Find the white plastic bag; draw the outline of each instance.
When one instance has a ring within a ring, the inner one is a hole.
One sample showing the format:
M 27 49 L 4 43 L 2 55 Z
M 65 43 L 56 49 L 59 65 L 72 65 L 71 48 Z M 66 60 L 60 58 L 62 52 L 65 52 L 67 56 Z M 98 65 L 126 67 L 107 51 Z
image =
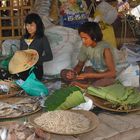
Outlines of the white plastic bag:
M 140 61 L 140 45 L 131 43 L 124 43 L 121 49 L 121 50 L 126 52 L 127 56 L 127 59 L 128 63 L 135 63 Z
M 139 87 L 139 77 L 140 75 L 139 70 L 139 66 L 136 64 L 132 64 L 134 65 L 130 64 L 129 66 L 120 73 L 120 75 L 118 75 L 117 79 L 125 86 Z
M 103 1 L 97 6 L 96 10 L 100 11 L 102 15 L 103 21 L 108 24 L 112 24 L 116 19 L 118 14 L 117 9 L 108 3 L 104 1 Z

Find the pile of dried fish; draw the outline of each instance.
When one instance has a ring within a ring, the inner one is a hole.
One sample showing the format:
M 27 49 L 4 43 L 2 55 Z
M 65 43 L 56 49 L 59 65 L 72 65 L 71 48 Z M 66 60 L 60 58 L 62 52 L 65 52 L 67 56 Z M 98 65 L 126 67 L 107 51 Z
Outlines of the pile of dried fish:
M 4 80 L 0 80 L 0 95 L 10 94 L 10 92 L 17 91 L 21 90 L 19 89 L 21 88 L 17 86 L 13 81 L 8 80 L 2 81 Z
M 8 124 L 4 123 L 2 123 L 4 124 L 0 126 L 0 139 L 3 140 L 42 140 L 44 139 L 36 135 L 34 128 L 30 126 L 27 124 L 24 125 L 24 124 L 16 122 L 8 122 Z
M 14 103 L 4 102 L 0 102 L 0 118 L 7 118 L 12 117 L 10 118 L 21 116 L 32 113 L 33 112 L 34 112 L 40 108 L 40 102 L 37 98 L 33 98 L 29 97 L 28 98 L 24 98 L 21 100 L 13 104 Z

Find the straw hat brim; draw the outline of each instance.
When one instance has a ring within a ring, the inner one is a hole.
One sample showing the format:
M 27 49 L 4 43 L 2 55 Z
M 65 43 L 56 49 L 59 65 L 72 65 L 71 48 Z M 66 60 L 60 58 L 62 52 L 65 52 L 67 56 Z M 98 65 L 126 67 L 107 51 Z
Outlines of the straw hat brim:
M 29 69 L 36 64 L 39 58 L 38 52 L 37 51 L 32 49 L 27 49 L 29 50 L 24 50 L 16 51 L 12 58 L 11 59 L 9 63 L 9 64 L 8 68 L 10 73 L 12 74 L 16 74 L 22 72 L 23 72 Z

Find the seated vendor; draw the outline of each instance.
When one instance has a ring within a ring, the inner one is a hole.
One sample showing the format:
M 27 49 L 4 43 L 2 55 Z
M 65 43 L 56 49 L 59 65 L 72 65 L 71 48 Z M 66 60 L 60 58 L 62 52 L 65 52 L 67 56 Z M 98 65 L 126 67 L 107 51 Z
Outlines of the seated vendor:
M 43 68 L 43 63 L 46 62 L 47 62 L 53 59 L 52 51 L 47 37 L 44 33 L 44 29 L 45 30 L 43 22 L 41 18 L 38 14 L 34 13 L 31 13 L 27 15 L 25 19 L 25 27 L 26 31 L 22 38 L 20 40 L 20 50 L 25 50 L 32 49 L 37 51 L 39 56 L 39 58 L 36 64 L 35 65 L 34 70 L 33 70 L 37 78 L 37 79 L 41 80 L 43 76 L 44 73 Z M 24 80 L 29 76 L 29 73 L 30 69 L 27 71 L 25 71 L 19 74 L 20 78 Z
M 28 60 L 23 56 L 24 52 L 26 54 L 27 52 L 31 55 L 33 55 L 33 54 L 28 52 L 25 51 L 23 50 L 27 50 L 29 49 L 34 50 L 37 52 L 38 56 L 39 57 L 37 62 L 34 64 L 34 68 L 33 71 L 35 74 L 37 78 L 37 79 L 42 80 L 43 74 L 44 74 L 43 67 L 43 63 L 46 62 L 51 61 L 53 58 L 52 51 L 47 37 L 44 33 L 45 28 L 41 18 L 38 14 L 34 13 L 31 13 L 27 15 L 24 22 L 25 22 L 25 34 L 21 37 L 20 42 L 20 48 L 21 52 L 19 52 L 15 55 L 12 61 L 13 63 L 13 61 L 19 64 L 17 65 L 16 65 L 12 63 L 10 64 L 15 66 L 14 70 L 15 69 L 20 69 L 19 66 L 20 65 L 25 65 L 25 62 L 27 63 L 26 66 L 26 68 L 28 63 L 29 67 L 22 70 L 16 71 L 16 70 L 9 71 L 9 69 L 0 69 L 0 79 L 4 80 L 5 79 L 15 79 L 19 78 L 25 81 L 30 74 L 30 70 L 32 62 L 30 59 L 27 61 L 23 61 L 21 58 L 22 57 L 17 57 L 17 54 L 20 55 L 22 54 L 23 58 L 24 60 Z M 11 59 L 8 61 L 11 61 L 12 57 Z M 31 52 L 33 52 L 32 50 Z M 10 69 L 11 70 L 11 66 Z M 18 77 L 17 75 L 18 73 Z M 31 57 L 33 56 L 30 56 Z
M 71 84 L 79 86 L 86 88 L 89 84 L 92 84 L 96 86 L 103 86 L 108 85 L 114 83 L 116 75 L 116 68 L 113 54 L 111 45 L 106 42 L 102 40 L 103 36 L 102 32 L 98 23 L 94 22 L 86 22 L 79 27 L 78 31 L 81 38 L 83 42 L 83 46 L 82 46 L 79 54 L 78 57 L 79 62 L 78 63 L 72 70 L 67 70 L 65 69 L 61 71 L 61 76 L 65 81 L 69 81 Z M 88 61 L 89 59 L 92 65 L 93 66 L 88 67 L 84 67 L 86 62 Z M 83 69 L 84 68 L 84 70 L 85 71 L 82 71 Z

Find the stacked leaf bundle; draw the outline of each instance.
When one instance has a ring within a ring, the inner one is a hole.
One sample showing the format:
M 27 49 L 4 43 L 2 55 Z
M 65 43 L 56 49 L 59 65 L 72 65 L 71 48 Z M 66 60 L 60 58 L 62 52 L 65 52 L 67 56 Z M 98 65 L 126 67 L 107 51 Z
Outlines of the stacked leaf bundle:
M 73 86 L 69 86 L 71 87 L 62 88 L 53 92 L 52 94 L 48 96 L 46 100 L 44 106 L 45 104 L 45 111 L 61 110 L 65 110 L 76 106 L 80 104 L 85 102 L 85 101 L 82 91 L 81 92 L 80 88 Z
M 88 94 L 90 94 L 106 100 L 110 102 L 114 105 L 119 106 L 124 109 L 126 109 L 124 110 L 130 109 L 137 106 L 140 106 L 140 93 L 136 88 L 130 87 L 125 87 L 119 83 L 115 83 L 115 84 L 105 87 L 88 87 Z

